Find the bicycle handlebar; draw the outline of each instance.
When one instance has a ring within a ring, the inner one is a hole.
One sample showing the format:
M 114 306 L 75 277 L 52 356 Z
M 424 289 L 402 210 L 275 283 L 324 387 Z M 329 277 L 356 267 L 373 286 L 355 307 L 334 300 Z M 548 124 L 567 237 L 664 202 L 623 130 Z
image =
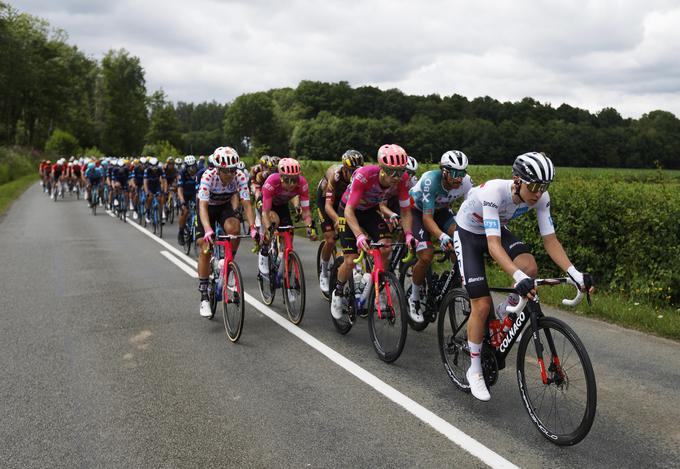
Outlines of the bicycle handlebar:
M 376 248 L 392 246 L 404 245 L 406 243 L 393 243 L 371 242 L 370 245 L 371 248 Z M 353 261 L 355 264 L 359 264 L 364 258 L 366 256 L 364 256 L 366 251 L 362 250 L 358 258 Z
M 567 283 L 572 285 L 576 288 L 577 294 L 573 299 L 563 299 L 562 304 L 569 306 L 576 306 L 581 302 L 585 293 L 580 290 L 575 282 L 570 278 L 553 278 L 551 279 L 537 279 L 533 282 L 535 287 L 543 285 L 557 285 L 563 283 Z M 511 313 L 518 313 L 523 310 L 529 300 L 525 297 L 520 297 L 519 303 L 515 306 L 507 306 L 506 310 Z

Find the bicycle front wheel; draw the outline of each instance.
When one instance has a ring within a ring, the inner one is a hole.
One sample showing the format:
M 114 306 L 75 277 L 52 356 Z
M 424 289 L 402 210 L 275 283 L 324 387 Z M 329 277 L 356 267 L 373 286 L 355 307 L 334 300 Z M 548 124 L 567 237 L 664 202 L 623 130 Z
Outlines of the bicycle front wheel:
M 287 263 L 287 272 L 284 272 L 285 275 L 283 289 L 284 300 L 288 316 L 292 323 L 298 325 L 302 320 L 305 308 L 305 282 L 303 269 L 301 260 L 295 251 L 291 251 L 288 256 Z
M 543 349 L 542 353 L 547 377 L 543 379 L 539 367 L 535 366 L 538 361 L 532 334 L 528 333 L 523 334 L 517 354 L 517 379 L 523 403 L 533 422 L 542 434 L 550 441 L 560 446 L 573 445 L 581 441 L 588 433 L 593 423 L 596 411 L 596 383 L 593 368 L 585 347 L 571 328 L 563 322 L 555 318 L 543 317 L 538 320 L 538 338 Z M 527 364 L 530 364 L 529 370 L 525 370 Z
M 456 387 L 465 392 L 470 392 L 470 388 L 466 378 L 466 374 L 471 362 L 468 345 L 466 323 L 471 310 L 470 302 L 466 291 L 460 287 L 449 291 L 442 301 L 438 315 L 438 342 L 441 359 L 448 375 Z
M 276 273 L 274 269 L 274 262 L 271 254 L 268 254 L 268 260 L 269 274 L 265 276 L 258 270 L 257 278 L 259 290 L 264 304 L 271 305 L 275 297 L 276 289 Z
M 344 335 L 348 333 L 352 327 L 353 323 L 349 315 L 350 314 L 344 314 L 340 319 L 336 319 L 329 311 L 329 314 L 334 325 L 340 334 Z M 344 262 L 344 256 L 339 256 L 334 262 L 329 275 L 330 292 L 334 291 L 337 280 L 338 269 L 341 267 Z M 354 293 L 349 286 L 350 281 L 346 281 L 344 289 L 344 298 L 343 296 L 344 303 L 343 311 L 349 312 L 349 304 L 350 299 L 354 299 Z
M 232 261 L 227 265 L 226 276 L 223 286 L 222 298 L 223 302 L 223 316 L 225 331 L 228 338 L 232 343 L 238 341 L 241 335 L 244 321 L 244 303 L 242 277 L 237 264 Z
M 393 362 L 399 357 L 404 348 L 407 332 L 407 307 L 404 292 L 394 272 L 384 272 L 380 281 L 376 299 L 375 286 L 371 291 L 368 299 L 369 309 L 368 321 L 369 333 L 373 346 L 380 359 L 388 363 Z M 380 306 L 380 315 L 376 305 Z

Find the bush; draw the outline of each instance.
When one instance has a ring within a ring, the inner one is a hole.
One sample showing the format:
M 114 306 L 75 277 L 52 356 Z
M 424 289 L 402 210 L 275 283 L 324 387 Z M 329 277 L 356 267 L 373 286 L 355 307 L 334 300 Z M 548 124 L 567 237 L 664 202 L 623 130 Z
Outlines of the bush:
M 48 153 L 52 153 L 61 157 L 66 157 L 66 158 L 79 153 L 79 143 L 75 136 L 65 131 L 58 129 L 56 129 L 48 139 L 45 145 L 45 149 Z
M 33 172 L 37 172 L 41 155 L 37 153 L 17 147 L 10 148 L 4 147 L 0 147 L 0 185 L 13 181 Z

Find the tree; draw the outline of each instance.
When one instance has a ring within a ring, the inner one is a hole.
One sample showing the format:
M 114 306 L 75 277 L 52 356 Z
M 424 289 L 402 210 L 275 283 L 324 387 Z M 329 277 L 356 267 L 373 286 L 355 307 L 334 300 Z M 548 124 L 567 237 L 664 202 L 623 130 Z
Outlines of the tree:
M 253 147 L 257 147 L 264 151 L 284 155 L 288 153 L 288 140 L 282 118 L 276 111 L 274 103 L 269 95 L 262 92 L 240 95 L 226 111 L 224 121 L 224 131 L 226 139 L 230 146 L 236 147 L 238 151 L 247 154 Z
M 144 73 L 139 58 L 130 56 L 125 49 L 109 51 L 102 60 L 102 117 L 103 125 L 101 146 L 107 154 L 124 155 L 138 154 L 142 148 L 148 125 L 148 119 L 146 105 L 146 91 Z
M 150 121 L 149 128 L 144 139 L 148 142 L 169 141 L 173 146 L 177 147 L 181 145 L 180 124 L 173 105 L 167 101 L 164 91 L 162 89 L 155 92 L 149 99 Z
M 75 136 L 65 131 L 58 129 L 56 129 L 48 139 L 45 145 L 45 150 L 62 157 L 73 156 L 80 153 L 80 146 L 78 141 Z

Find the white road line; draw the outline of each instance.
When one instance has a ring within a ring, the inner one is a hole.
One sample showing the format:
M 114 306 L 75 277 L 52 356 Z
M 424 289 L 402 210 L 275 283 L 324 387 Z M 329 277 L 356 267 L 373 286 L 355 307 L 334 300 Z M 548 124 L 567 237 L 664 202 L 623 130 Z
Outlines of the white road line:
M 196 270 L 191 268 L 182 262 L 167 251 L 163 250 L 164 251 L 160 251 L 160 254 L 167 258 L 170 261 L 185 272 L 190 276 L 194 278 L 198 278 L 198 274 L 197 274 Z
M 325 356 L 330 360 L 376 390 L 443 435 L 448 439 L 469 453 L 488 465 L 495 468 L 514 468 L 518 467 L 478 441 L 383 381 L 323 343 L 305 331 L 294 325 L 270 308 L 260 302 L 245 291 L 245 301 L 286 330 Z M 157 237 L 136 223 L 127 224 L 137 229 L 155 241 L 167 248 L 188 264 L 197 269 L 197 262 L 163 240 Z M 196 272 L 189 269 L 166 251 L 160 251 L 164 256 L 192 277 L 197 278 Z

